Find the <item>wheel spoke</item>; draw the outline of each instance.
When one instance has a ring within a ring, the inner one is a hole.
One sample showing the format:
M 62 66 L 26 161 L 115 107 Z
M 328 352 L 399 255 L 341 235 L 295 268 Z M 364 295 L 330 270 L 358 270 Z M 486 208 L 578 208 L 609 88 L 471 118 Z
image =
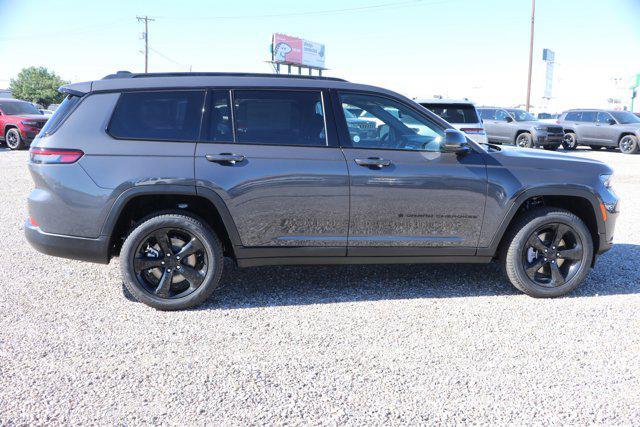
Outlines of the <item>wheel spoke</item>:
M 176 255 L 180 256 L 181 258 L 185 258 L 203 249 L 203 246 L 197 238 L 192 238 L 188 243 L 184 245 Z
M 204 275 L 203 275 L 193 267 L 187 266 L 182 265 L 179 271 L 185 278 L 189 283 L 191 288 L 195 289 L 201 284 L 204 279 Z
M 138 272 L 154 268 L 160 268 L 162 265 L 162 259 L 142 256 L 134 259 L 134 269 Z
M 157 296 L 164 297 L 168 297 L 171 284 L 174 272 L 170 269 L 165 269 L 158 285 L 154 292 Z
M 169 255 L 169 256 L 173 255 L 172 246 L 167 232 L 163 230 L 158 230 L 154 235 L 154 236 L 161 248 L 164 255 Z
M 525 268 L 525 270 L 528 276 L 533 279 L 536 273 L 545 263 L 542 257 L 538 257 L 531 265 Z
M 558 224 L 554 231 L 554 236 L 552 242 L 552 246 L 554 246 L 557 248 L 559 244 L 562 240 L 564 236 L 567 232 L 571 230 L 572 229 L 568 226 L 563 224 Z
M 544 244 L 539 238 L 536 232 L 534 234 L 530 236 L 529 240 L 527 241 L 527 245 L 532 247 L 538 251 L 543 252 L 548 248 L 544 245 Z
M 561 250 L 558 251 L 559 255 L 558 258 L 564 259 L 575 260 L 581 260 L 583 255 L 583 252 L 581 247 L 579 246 L 574 247 L 576 248 Z
M 564 276 L 562 274 L 557 264 L 557 263 L 554 262 L 549 264 L 550 266 L 552 279 L 555 286 L 560 286 L 564 284 L 565 282 Z

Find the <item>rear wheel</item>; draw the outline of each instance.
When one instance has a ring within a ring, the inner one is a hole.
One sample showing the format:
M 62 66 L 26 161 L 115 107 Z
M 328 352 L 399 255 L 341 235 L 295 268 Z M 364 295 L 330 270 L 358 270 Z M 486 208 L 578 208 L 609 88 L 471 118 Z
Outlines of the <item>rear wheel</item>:
M 577 138 L 575 133 L 571 132 L 567 132 L 564 136 L 562 146 L 567 150 L 574 150 L 577 148 L 578 144 Z
M 625 135 L 620 139 L 619 146 L 621 152 L 625 154 L 636 154 L 639 150 L 639 145 L 638 138 L 633 135 Z
M 590 148 L 595 151 L 601 150 L 603 147 L 604 146 L 596 145 L 590 145 Z
M 10 128 L 5 134 L 5 142 L 8 148 L 12 150 L 18 150 L 24 148 L 24 142 L 20 133 L 18 129 L 14 128 Z
M 566 294 L 583 282 L 588 273 L 593 253 L 593 244 L 590 232 L 583 221 L 569 211 L 555 208 L 539 208 L 526 213 L 514 226 L 507 237 L 503 249 L 502 258 L 504 269 L 510 281 L 516 288 L 533 297 L 554 297 Z
M 125 240 L 120 255 L 120 266 L 125 286 L 135 299 L 159 310 L 180 310 L 198 305 L 205 301 L 219 285 L 223 264 L 222 248 L 218 238 L 210 228 L 198 219 L 179 213 L 167 213 L 148 218 L 136 227 Z
M 533 143 L 533 139 L 530 133 L 526 132 L 518 135 L 516 139 L 516 143 L 515 145 L 522 148 L 533 148 L 534 144 Z

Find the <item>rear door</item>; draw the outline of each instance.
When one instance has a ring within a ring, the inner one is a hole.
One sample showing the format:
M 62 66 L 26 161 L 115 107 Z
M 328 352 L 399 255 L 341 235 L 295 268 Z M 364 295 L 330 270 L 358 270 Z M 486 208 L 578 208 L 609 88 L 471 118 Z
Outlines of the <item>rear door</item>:
M 482 120 L 487 136 L 488 140 L 492 142 L 502 142 L 499 138 L 498 133 L 499 122 L 497 122 L 495 117 L 497 110 L 495 109 L 479 109 L 480 116 Z
M 210 90 L 208 96 L 202 140 L 196 147 L 195 172 L 198 185 L 215 191 L 224 201 L 235 223 L 242 245 L 240 256 L 297 256 L 301 255 L 342 256 L 346 254 L 349 200 L 348 173 L 344 157 L 338 146 L 333 122 L 327 128 L 325 94 L 320 90 L 250 89 L 224 90 Z
M 596 119 L 597 113 L 596 111 L 582 111 L 578 125 L 576 131 L 578 139 L 581 143 L 586 143 L 586 144 L 599 142 L 597 135 Z
M 349 169 L 351 194 L 348 256 L 467 255 L 475 254 L 482 222 L 487 184 L 484 154 L 473 150 L 465 155 L 441 152 L 445 127 L 403 101 L 375 94 L 355 92 L 340 92 L 335 95 L 334 108 L 341 133 L 341 141 Z M 350 135 L 342 111 L 355 108 L 363 109 L 373 116 L 378 124 L 375 135 L 368 139 Z

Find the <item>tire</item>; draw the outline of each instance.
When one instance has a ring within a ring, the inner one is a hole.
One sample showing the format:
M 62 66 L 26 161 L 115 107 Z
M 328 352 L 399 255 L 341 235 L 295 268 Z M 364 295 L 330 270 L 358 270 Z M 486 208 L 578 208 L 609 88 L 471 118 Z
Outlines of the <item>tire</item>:
M 638 137 L 634 135 L 625 135 L 620 139 L 619 143 L 619 147 L 620 151 L 624 154 L 634 154 L 639 152 L 640 150 Z
M 518 147 L 523 148 L 533 148 L 534 146 L 533 139 L 530 133 L 526 132 L 523 132 L 516 137 L 515 145 Z
M 570 292 L 583 282 L 589 272 L 594 250 L 591 234 L 583 221 L 571 212 L 557 208 L 539 208 L 527 212 L 511 227 L 503 243 L 501 255 L 501 259 L 506 276 L 517 289 L 530 296 L 540 298 L 561 296 Z M 541 250 L 533 250 L 529 243 L 534 241 L 532 235 L 537 237 L 536 247 L 540 245 Z M 553 244 L 554 235 L 561 235 L 560 244 Z M 554 248 L 551 254 L 543 252 L 542 248 L 550 250 Z M 541 229 L 543 233 L 544 242 L 538 234 Z M 557 230 L 569 230 L 567 231 L 553 232 L 555 225 Z M 554 270 L 560 274 L 557 280 Z M 549 283 L 543 283 L 547 275 Z M 576 259 L 568 259 L 569 255 Z M 535 270 L 539 264 L 541 269 Z M 564 268 L 566 275 L 562 272 Z
M 590 145 L 590 147 L 593 151 L 597 151 L 602 149 L 603 147 L 604 146 L 596 145 Z
M 551 151 L 555 151 L 559 148 L 560 144 L 551 144 L 553 145 L 548 145 L 544 146 L 544 149 L 547 150 Z
M 565 150 L 574 150 L 576 149 L 578 145 L 578 141 L 575 133 L 571 132 L 567 132 L 564 136 L 562 144 Z
M 120 255 L 120 265 L 122 277 L 126 288 L 136 300 L 159 310 L 180 310 L 196 306 L 206 301 L 219 286 L 223 268 L 223 254 L 221 244 L 218 238 L 208 225 L 194 217 L 186 215 L 182 212 L 163 212 L 147 218 L 132 230 L 124 242 Z M 187 242 L 192 242 L 193 254 L 188 254 Z
M 8 148 L 12 150 L 19 150 L 23 149 L 25 145 L 21 135 L 17 128 L 11 128 L 6 131 L 5 136 L 5 142 Z

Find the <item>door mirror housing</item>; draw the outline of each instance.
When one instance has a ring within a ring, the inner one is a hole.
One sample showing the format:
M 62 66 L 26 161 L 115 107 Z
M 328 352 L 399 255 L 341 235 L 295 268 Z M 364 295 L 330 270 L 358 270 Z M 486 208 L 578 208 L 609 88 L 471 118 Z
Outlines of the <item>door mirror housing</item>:
M 467 139 L 465 135 L 460 131 L 456 129 L 446 129 L 445 132 L 444 143 L 442 147 L 442 152 L 449 152 L 461 154 L 469 151 L 469 147 L 467 143 Z
M 512 117 L 508 116 L 506 116 L 504 120 L 508 123 L 510 123 L 514 121 Z
M 616 120 L 612 118 L 609 118 L 608 121 L 609 125 L 613 125 L 617 124 Z

